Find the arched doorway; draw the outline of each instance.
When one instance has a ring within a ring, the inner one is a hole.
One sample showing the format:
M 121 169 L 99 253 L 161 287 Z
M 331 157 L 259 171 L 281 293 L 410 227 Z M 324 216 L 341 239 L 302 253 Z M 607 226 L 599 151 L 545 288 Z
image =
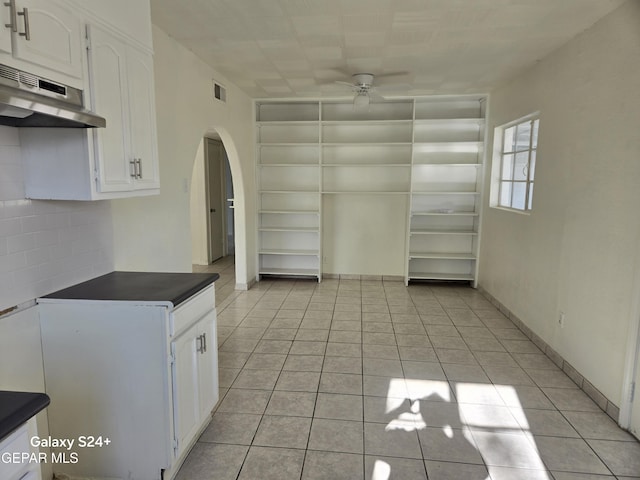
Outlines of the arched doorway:
M 235 263 L 235 288 L 245 290 L 249 285 L 247 278 L 246 217 L 244 195 L 244 187 L 238 154 L 232 140 L 224 129 L 212 128 L 203 135 L 194 160 L 191 182 L 190 205 L 192 249 L 192 264 L 197 265 L 208 265 L 213 261 L 233 255 Z

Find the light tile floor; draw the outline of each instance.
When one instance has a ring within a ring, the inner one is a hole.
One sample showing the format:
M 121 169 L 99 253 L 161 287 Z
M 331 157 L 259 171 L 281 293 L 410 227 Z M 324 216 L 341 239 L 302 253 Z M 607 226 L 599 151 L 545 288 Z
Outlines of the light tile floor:
M 178 480 L 385 480 L 390 479 L 415 480 L 595 480 L 640 478 L 640 444 L 607 416 L 477 291 L 467 287 L 427 285 L 405 286 L 398 282 L 342 280 L 307 281 L 264 280 L 247 292 L 235 292 L 232 258 L 210 266 L 193 270 L 220 271 L 217 293 L 220 381 L 220 400 L 211 422 L 188 457 L 178 475 Z

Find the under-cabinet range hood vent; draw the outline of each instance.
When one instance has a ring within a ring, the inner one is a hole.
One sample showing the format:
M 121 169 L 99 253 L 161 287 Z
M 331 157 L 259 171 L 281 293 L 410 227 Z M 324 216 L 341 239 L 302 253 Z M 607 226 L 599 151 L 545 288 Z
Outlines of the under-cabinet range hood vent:
M 55 127 L 78 128 L 106 127 L 105 119 L 84 108 L 83 96 L 81 90 L 12 68 L 4 65 L 0 65 L 0 125 L 19 127 Z

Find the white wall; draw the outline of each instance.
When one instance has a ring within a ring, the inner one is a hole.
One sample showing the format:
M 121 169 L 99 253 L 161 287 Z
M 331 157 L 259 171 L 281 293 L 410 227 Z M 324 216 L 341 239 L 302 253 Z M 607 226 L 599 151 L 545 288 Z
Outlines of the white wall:
M 110 203 L 104 202 L 34 201 L 25 199 L 19 129 L 11 127 L 0 126 L 0 311 L 74 284 L 113 270 L 113 248 Z
M 620 404 L 628 330 L 633 316 L 633 297 L 639 294 L 634 283 L 635 258 L 640 252 L 640 61 L 640 2 L 631 0 L 516 79 L 492 92 L 490 103 L 490 129 L 535 111 L 540 110 L 540 133 L 533 210 L 528 216 L 488 207 L 488 196 L 484 206 L 479 283 L 520 318 L 614 403 Z M 560 328 L 557 321 L 560 310 L 566 313 L 566 327 Z
M 228 154 L 233 174 L 236 202 L 236 281 L 242 286 L 255 276 L 255 202 L 253 112 L 252 100 L 155 26 L 153 30 L 157 121 L 159 145 L 161 192 L 159 196 L 113 201 L 113 208 L 116 269 L 168 271 L 191 271 L 192 257 L 190 199 L 190 189 L 193 167 L 203 135 L 214 130 L 220 135 Z M 212 78 L 223 82 L 227 90 L 227 104 L 212 100 Z
M 198 147 L 192 173 L 190 197 L 191 236 L 192 246 L 192 263 L 198 265 L 208 265 L 208 240 L 206 216 L 207 216 L 206 193 L 206 186 L 204 140 L 202 140 Z

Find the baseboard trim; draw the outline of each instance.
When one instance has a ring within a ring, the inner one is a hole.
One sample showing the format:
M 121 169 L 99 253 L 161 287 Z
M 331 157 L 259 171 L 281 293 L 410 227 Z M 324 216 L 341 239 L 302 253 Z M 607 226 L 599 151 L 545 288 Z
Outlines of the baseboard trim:
M 617 423 L 619 422 L 620 410 L 616 405 L 603 394 L 587 379 L 539 336 L 532 331 L 526 324 L 481 285 L 478 285 L 478 291 L 500 311 L 556 365 L 589 397 L 609 416 Z
M 236 283 L 235 286 L 235 290 L 246 291 L 247 291 L 251 288 L 256 284 L 256 280 L 252 279 L 247 283 Z

